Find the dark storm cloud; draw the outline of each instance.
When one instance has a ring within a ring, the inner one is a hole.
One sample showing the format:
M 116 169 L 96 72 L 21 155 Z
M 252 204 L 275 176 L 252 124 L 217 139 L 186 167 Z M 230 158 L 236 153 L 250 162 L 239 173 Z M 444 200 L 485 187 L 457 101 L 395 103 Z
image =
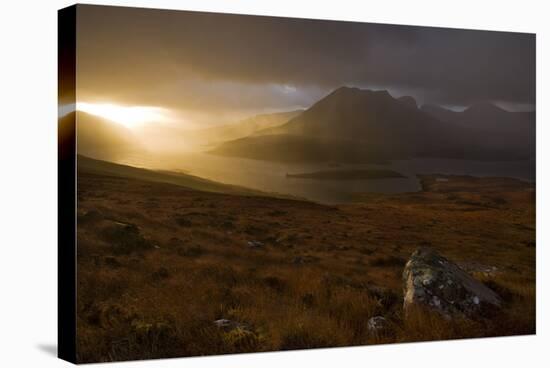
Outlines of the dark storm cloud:
M 535 104 L 535 36 L 527 34 L 490 32 L 279 18 L 89 6 L 78 6 L 78 86 L 86 96 L 103 95 L 124 101 L 141 101 L 200 108 L 224 108 L 230 105 L 240 107 L 269 103 L 273 106 L 299 104 L 292 98 L 292 93 L 305 105 L 323 93 L 341 85 L 375 86 L 396 90 L 415 90 L 419 98 L 426 102 L 460 105 L 489 100 L 518 104 Z M 232 83 L 242 87 L 244 102 L 225 88 Z M 285 85 L 313 93 L 309 98 L 297 92 L 287 93 Z M 254 88 L 268 84 L 273 89 L 254 94 Z

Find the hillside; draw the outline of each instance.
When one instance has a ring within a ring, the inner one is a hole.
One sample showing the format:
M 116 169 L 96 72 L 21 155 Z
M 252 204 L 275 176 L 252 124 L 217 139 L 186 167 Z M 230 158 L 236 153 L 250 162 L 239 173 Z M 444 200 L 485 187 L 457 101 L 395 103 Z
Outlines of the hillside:
M 172 184 L 184 187 L 188 189 L 229 194 L 250 195 L 265 195 L 266 193 L 242 187 L 220 183 L 195 176 L 182 173 L 149 170 L 100 160 L 92 159 L 78 154 L 77 162 L 78 168 L 78 177 L 80 178 L 88 174 L 125 178 Z
M 77 146 L 78 154 L 106 160 L 116 160 L 139 152 L 143 152 L 144 148 L 132 132 L 123 126 L 112 121 L 83 112 L 77 111 L 76 115 L 77 137 Z
M 525 334 L 535 333 L 535 220 L 534 193 L 532 185 L 517 181 L 447 176 L 423 176 L 423 192 L 395 194 L 367 194 L 355 204 L 329 206 L 303 201 L 202 192 L 164 183 L 87 174 L 78 177 L 78 323 L 79 363 L 86 362 L 312 348 Z M 458 318 L 446 319 L 436 313 L 406 315 L 403 310 L 403 268 L 412 252 L 420 246 L 431 246 L 462 267 L 505 299 L 502 309 L 471 321 Z M 247 329 L 234 334 L 219 328 L 215 323 L 221 318 L 240 323 Z M 381 315 L 388 321 L 387 327 L 376 334 L 371 333 L 368 320 Z

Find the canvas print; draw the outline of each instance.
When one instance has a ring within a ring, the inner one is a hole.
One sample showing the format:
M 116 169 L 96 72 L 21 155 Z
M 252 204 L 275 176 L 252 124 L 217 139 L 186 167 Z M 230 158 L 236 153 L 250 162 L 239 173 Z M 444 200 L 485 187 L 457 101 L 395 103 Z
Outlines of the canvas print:
M 60 192 L 69 208 L 60 235 L 60 281 L 71 284 L 60 291 L 60 349 L 80 363 L 289 350 L 535 334 L 535 113 L 535 34 L 133 8 L 79 5 L 60 11 Z

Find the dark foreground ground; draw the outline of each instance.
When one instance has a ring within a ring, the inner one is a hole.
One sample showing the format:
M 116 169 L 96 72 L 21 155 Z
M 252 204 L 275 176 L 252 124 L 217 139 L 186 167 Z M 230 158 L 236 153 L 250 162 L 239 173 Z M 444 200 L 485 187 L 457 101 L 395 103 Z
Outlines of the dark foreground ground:
M 530 334 L 535 332 L 535 194 L 532 185 L 509 179 L 478 179 L 466 177 L 423 177 L 424 192 L 398 195 L 370 194 L 359 197 L 356 204 L 329 206 L 294 200 L 201 192 L 173 185 L 79 172 L 78 183 L 78 361 L 87 362 L 356 345 L 503 335 Z M 432 246 L 468 271 L 498 293 L 505 300 L 502 310 L 476 320 L 445 319 L 436 314 L 421 312 L 403 315 L 401 274 L 407 258 L 418 246 Z M 368 333 L 367 320 L 376 315 L 385 316 L 390 326 L 378 333 Z M 220 329 L 212 323 L 221 317 L 243 324 L 248 328 L 229 331 Z

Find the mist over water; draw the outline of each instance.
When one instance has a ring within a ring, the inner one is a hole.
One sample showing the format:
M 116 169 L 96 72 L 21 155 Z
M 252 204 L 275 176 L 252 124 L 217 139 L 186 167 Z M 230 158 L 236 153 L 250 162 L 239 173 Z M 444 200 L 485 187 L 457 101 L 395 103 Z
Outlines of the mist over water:
M 270 193 L 285 194 L 318 202 L 331 204 L 351 202 L 355 193 L 393 193 L 414 192 L 422 190 L 417 175 L 428 174 L 440 174 L 509 177 L 531 182 L 535 182 L 535 161 L 502 161 L 496 162 L 442 159 L 415 159 L 394 161 L 386 165 L 358 164 L 342 164 L 337 167 L 331 167 L 326 163 L 287 163 L 219 156 L 205 153 L 186 153 L 178 155 L 157 157 L 135 157 L 120 162 L 125 164 L 153 169 L 181 172 L 227 184 L 237 185 Z M 344 169 L 378 169 L 393 170 L 405 176 L 404 178 L 367 179 L 355 180 L 324 180 L 293 178 L 287 178 L 286 174 L 308 173 L 323 170 L 342 170 Z

